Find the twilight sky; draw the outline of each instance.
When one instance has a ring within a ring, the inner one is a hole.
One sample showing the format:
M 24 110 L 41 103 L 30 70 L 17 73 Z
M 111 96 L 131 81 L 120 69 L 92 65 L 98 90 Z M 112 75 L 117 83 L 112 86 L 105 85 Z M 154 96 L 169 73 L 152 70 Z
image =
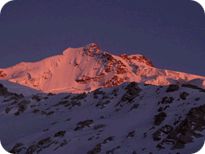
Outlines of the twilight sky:
M 22 61 L 35 61 L 52 55 L 59 54 L 67 47 L 79 47 L 92 42 L 96 42 L 104 49 L 116 54 L 121 53 L 127 53 L 129 54 L 140 53 L 150 58 L 157 67 L 198 74 L 205 75 L 205 15 L 200 5 L 190 0 L 17 0 L 9 3 L 4 7 L 0 16 L 0 67 L 6 67 Z

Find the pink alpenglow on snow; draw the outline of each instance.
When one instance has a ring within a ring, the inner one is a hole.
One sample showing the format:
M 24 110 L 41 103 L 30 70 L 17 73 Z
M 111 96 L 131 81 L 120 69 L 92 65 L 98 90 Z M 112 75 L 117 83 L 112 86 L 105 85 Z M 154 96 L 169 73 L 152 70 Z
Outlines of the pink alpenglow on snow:
M 75 93 L 79 93 L 92 91 L 99 88 L 116 86 L 121 84 L 125 82 L 130 82 L 134 81 L 154 85 L 167 85 L 177 83 L 191 82 L 196 85 L 200 87 L 204 87 L 205 85 L 204 83 L 205 77 L 190 74 L 174 71 L 156 68 L 149 59 L 140 54 L 130 55 L 122 54 L 124 55 L 114 55 L 108 52 L 101 50 L 97 44 L 91 43 L 84 47 L 76 48 L 69 48 L 65 50 L 62 54 L 46 58 L 37 62 L 23 62 L 16 65 L 8 68 L 0 69 L 0 80 L 6 80 L 44 92 L 60 93 L 64 92 Z

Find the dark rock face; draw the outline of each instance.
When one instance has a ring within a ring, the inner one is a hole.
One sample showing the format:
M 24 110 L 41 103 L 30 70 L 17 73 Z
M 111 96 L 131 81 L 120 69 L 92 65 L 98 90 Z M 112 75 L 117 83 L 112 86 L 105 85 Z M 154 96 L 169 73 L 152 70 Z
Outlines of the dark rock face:
M 169 85 L 166 91 L 167 92 L 173 92 L 179 90 L 179 85 Z
M 135 98 L 138 96 L 139 96 L 139 94 L 141 91 L 141 89 L 139 88 L 137 83 L 135 82 L 130 83 L 126 88 L 125 87 L 126 92 L 123 96 L 121 100 L 123 101 L 127 101 L 130 102 Z
M 66 131 L 60 131 L 56 133 L 55 133 L 54 137 L 63 137 L 65 135 Z
M 163 127 L 157 131 L 153 134 L 153 140 L 157 141 L 161 140 L 161 142 L 157 145 L 159 149 L 163 149 L 165 145 L 171 145 L 173 149 L 179 149 L 184 148 L 184 146 L 188 143 L 192 142 L 194 138 L 203 137 L 203 135 L 198 132 L 205 130 L 205 105 L 202 106 L 194 108 L 191 109 L 184 120 L 176 127 L 173 129 L 170 125 L 169 131 L 166 131 L 167 136 L 164 139 L 162 134 L 164 133 L 163 128 Z
M 169 125 L 166 125 L 164 126 L 158 130 L 154 133 L 153 133 L 152 137 L 153 135 L 153 140 L 156 141 L 160 141 L 163 137 L 165 135 L 169 133 L 173 130 L 173 127 Z
M 103 145 L 99 144 L 96 144 L 94 148 L 86 153 L 89 154 L 97 154 L 101 152 L 101 146 Z
M 164 105 L 167 104 L 171 104 L 174 100 L 174 98 L 172 97 L 166 96 L 161 99 L 163 100 L 158 103 L 160 106 L 160 104 Z
M 113 141 L 115 139 L 113 138 L 115 137 L 111 136 L 105 139 L 100 143 L 96 144 L 94 148 L 86 153 L 89 154 L 97 154 L 101 152 L 101 150 L 102 146 L 108 143 L 109 142 Z
M 189 95 L 189 93 L 185 92 L 184 92 L 180 94 L 180 98 L 183 100 L 187 100 L 186 99 Z
M 0 96 L 5 96 L 9 94 L 9 93 L 6 87 L 4 87 L 1 83 L 0 85 Z
M 133 138 L 135 135 L 135 131 L 132 131 L 128 133 L 127 138 Z
M 45 149 L 51 147 L 52 145 L 54 148 L 55 146 L 54 151 L 61 147 L 65 146 L 68 142 L 66 139 L 64 139 L 60 141 L 56 140 L 57 136 L 58 138 L 60 137 L 62 138 L 65 134 L 65 132 L 63 131 L 59 131 L 61 132 L 57 132 L 54 136 L 55 137 L 49 137 L 43 138 L 37 141 L 38 142 L 33 142 L 32 144 L 28 146 L 28 145 L 22 143 L 18 143 L 15 145 L 14 146 L 10 151 L 11 153 L 16 154 L 22 153 L 29 154 L 39 153 Z
M 160 125 L 165 119 L 167 115 L 165 112 L 160 112 L 159 114 L 155 115 L 154 120 L 154 124 L 156 125 Z
M 86 120 L 84 121 L 80 121 L 77 125 L 77 127 L 73 130 L 77 131 L 82 129 L 86 127 L 91 127 L 89 126 L 95 122 L 92 120 Z
M 23 144 L 21 143 L 16 143 L 14 147 L 9 151 L 12 153 L 16 153 L 14 154 L 19 153 L 21 152 L 23 148 Z
M 15 114 L 16 116 L 21 114 L 22 113 L 27 109 L 28 105 L 30 102 L 26 100 L 23 100 L 19 102 L 17 106 L 18 106 L 18 109 L 16 113 Z

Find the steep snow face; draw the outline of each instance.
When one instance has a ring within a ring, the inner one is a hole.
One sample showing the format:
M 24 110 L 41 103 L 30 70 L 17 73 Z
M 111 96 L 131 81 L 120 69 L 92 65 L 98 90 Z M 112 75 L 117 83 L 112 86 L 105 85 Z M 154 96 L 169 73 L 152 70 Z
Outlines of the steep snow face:
M 203 143 L 205 132 L 205 90 L 190 84 L 163 86 L 156 86 L 140 84 L 133 82 L 131 83 L 125 83 L 116 87 L 99 89 L 88 93 L 80 94 L 37 94 L 27 97 L 9 92 L 5 86 L 0 85 L 0 136 L 3 147 L 12 153 L 25 154 L 33 153 L 48 154 L 64 154 L 68 153 L 75 154 L 103 154 L 107 153 L 126 154 L 146 153 L 161 154 L 174 154 L 178 153 L 183 154 L 190 154 L 198 151 Z
M 159 69 L 155 68 L 150 60 L 143 56 L 138 54 L 134 55 L 113 55 L 107 52 L 101 51 L 97 44 L 91 43 L 84 47 L 78 48 L 69 48 L 64 51 L 62 55 L 59 55 L 47 58 L 37 62 L 31 63 L 24 62 L 8 68 L 4 69 L 0 69 L 0 79 L 10 81 L 16 83 L 38 90 L 45 92 L 49 92 L 56 93 L 65 92 L 80 93 L 94 90 L 101 87 L 110 87 L 118 85 L 124 82 L 130 82 L 132 81 L 145 83 L 155 85 L 167 85 L 173 83 L 181 83 L 189 81 L 194 80 L 197 85 L 203 87 L 204 77 L 178 72 L 166 70 Z

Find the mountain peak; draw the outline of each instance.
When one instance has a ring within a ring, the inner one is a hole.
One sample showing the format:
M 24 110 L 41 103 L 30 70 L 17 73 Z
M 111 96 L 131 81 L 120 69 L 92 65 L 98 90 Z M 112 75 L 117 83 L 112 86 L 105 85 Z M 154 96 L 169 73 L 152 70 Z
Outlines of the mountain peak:
M 83 49 L 86 54 L 92 56 L 96 54 L 100 53 L 100 48 L 98 44 L 96 43 L 91 43 L 87 45 L 86 45 Z
M 107 87 L 111 87 L 119 85 L 125 82 L 137 82 L 146 84 L 159 85 L 161 86 L 178 83 L 182 83 L 194 81 L 205 81 L 205 77 L 179 72 L 167 70 L 159 69 L 153 66 L 152 62 L 144 56 L 139 54 L 129 55 L 124 54 L 118 56 L 101 50 L 98 44 L 94 43 L 91 43 L 83 47 L 77 48 L 69 48 L 64 51 L 62 55 L 52 56 L 37 62 L 31 63 L 23 63 L 23 66 L 21 63 L 11 67 L 3 69 L 0 69 L 0 79 L 9 81 L 38 90 L 45 92 L 62 93 L 60 92 L 80 93 L 94 90 L 100 88 Z M 204 87 L 203 82 L 197 82 L 197 86 Z

